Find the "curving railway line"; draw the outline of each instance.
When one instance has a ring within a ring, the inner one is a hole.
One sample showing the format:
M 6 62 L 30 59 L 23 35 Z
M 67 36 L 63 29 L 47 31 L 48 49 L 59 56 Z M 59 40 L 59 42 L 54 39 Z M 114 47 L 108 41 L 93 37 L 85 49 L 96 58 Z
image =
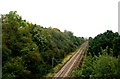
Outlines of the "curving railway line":
M 58 79 L 61 78 L 59 79 L 63 78 L 70 77 L 70 75 L 73 69 L 79 65 L 79 63 L 81 63 L 85 52 L 87 48 L 88 44 L 88 40 L 87 42 L 83 43 L 80 48 L 71 58 L 60 70 L 61 71 L 59 71 L 54 75 L 53 79 Z

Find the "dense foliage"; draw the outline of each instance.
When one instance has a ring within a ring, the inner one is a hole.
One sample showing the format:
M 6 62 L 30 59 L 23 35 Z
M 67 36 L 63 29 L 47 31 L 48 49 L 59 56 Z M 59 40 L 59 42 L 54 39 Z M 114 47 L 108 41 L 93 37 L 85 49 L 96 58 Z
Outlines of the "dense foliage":
M 93 38 L 89 38 L 89 46 L 88 53 L 92 53 L 90 54 L 95 55 L 93 54 L 98 55 L 99 52 L 101 52 L 101 49 L 106 49 L 107 46 L 108 48 L 108 55 L 109 53 L 110 48 L 113 49 L 113 55 L 117 57 L 120 53 L 119 49 L 120 51 L 120 37 L 118 33 L 117 32 L 115 33 L 111 32 L 113 31 L 108 30 L 102 34 L 97 35 L 93 40 Z
M 59 29 L 55 28 L 50 28 L 52 27 L 46 28 L 42 27 L 42 26 L 30 23 L 25 20 L 22 20 L 22 17 L 17 14 L 16 11 L 12 11 L 7 14 L 2 15 L 2 56 L 2 77 L 3 75 L 2 79 L 33 79 L 37 78 L 38 79 L 49 72 L 50 71 L 52 71 L 52 58 L 56 59 L 53 66 L 57 65 L 68 53 L 75 51 L 75 49 L 79 47 L 84 41 L 84 38 L 74 36 L 72 32 L 68 31 L 61 32 Z
M 112 55 L 108 55 L 107 52 L 108 48 L 104 50 L 102 50 L 101 54 L 102 52 L 102 56 L 100 53 L 99 56 L 96 56 L 92 57 L 92 55 L 86 56 L 86 60 L 85 58 L 84 62 L 81 67 L 75 70 L 74 69 L 73 76 L 77 78 L 77 77 L 82 78 L 88 78 L 92 79 L 95 78 L 99 78 L 104 79 L 108 78 L 112 79 L 110 78 L 114 79 L 112 78 L 118 78 L 120 77 L 120 73 L 119 72 L 120 68 L 119 67 L 120 63 L 117 62 L 120 61 L 120 58 L 113 57 Z M 112 54 L 112 51 L 111 52 Z
M 76 77 L 81 77 L 81 78 L 85 77 L 93 79 L 94 78 L 120 78 L 120 71 L 119 73 L 120 69 L 120 36 L 117 32 L 115 33 L 111 32 L 113 31 L 108 30 L 102 34 L 97 35 L 95 38 L 91 38 L 90 36 L 89 41 L 89 46 L 84 62 L 81 67 L 80 67 L 75 70 L 74 71 L 73 76 Z

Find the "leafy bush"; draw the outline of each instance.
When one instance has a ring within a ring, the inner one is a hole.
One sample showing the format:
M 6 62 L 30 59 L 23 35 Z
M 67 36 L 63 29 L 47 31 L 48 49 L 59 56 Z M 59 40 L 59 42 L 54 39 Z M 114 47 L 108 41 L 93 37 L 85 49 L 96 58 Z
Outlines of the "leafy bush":
M 85 77 L 86 79 L 86 77 L 91 78 L 108 78 L 112 77 L 113 78 L 118 77 L 118 72 L 117 74 L 118 67 L 117 69 L 118 65 L 118 59 L 112 56 L 113 55 L 108 55 L 107 53 L 107 49 L 101 51 L 102 55 L 99 54 L 99 56 L 96 56 L 92 57 L 92 55 L 87 56 L 85 60 L 84 61 L 83 66 L 82 64 L 81 68 L 74 70 L 73 75 L 73 77 L 81 77 L 81 78 Z M 112 54 L 112 51 L 111 52 Z

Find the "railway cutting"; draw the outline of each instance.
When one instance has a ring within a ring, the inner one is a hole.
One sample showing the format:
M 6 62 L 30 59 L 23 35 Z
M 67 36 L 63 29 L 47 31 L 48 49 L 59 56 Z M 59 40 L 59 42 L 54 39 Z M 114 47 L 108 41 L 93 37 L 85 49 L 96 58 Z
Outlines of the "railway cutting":
M 75 68 L 81 63 L 84 56 L 86 50 L 88 46 L 88 41 L 86 42 L 84 42 L 81 46 L 79 50 L 74 54 L 64 66 L 54 75 L 53 79 L 58 79 L 61 78 L 59 79 L 63 78 L 70 77 L 72 70 Z

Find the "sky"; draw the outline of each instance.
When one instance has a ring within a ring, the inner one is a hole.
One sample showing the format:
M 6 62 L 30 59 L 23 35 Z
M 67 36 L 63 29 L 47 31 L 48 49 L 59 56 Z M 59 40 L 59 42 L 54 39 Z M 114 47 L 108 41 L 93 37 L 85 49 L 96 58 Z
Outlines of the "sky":
M 17 11 L 17 12 L 21 17 L 27 21 L 34 23 L 32 24 L 37 24 L 42 26 L 45 27 L 51 27 L 60 29 L 62 31 L 67 30 L 73 32 L 75 36 L 82 37 L 94 37 L 98 34 L 105 32 L 107 30 L 111 30 L 114 32 L 118 32 L 118 1 L 120 0 L 0 0 L 0 14 L 5 14 L 10 12 L 8 11 Z

